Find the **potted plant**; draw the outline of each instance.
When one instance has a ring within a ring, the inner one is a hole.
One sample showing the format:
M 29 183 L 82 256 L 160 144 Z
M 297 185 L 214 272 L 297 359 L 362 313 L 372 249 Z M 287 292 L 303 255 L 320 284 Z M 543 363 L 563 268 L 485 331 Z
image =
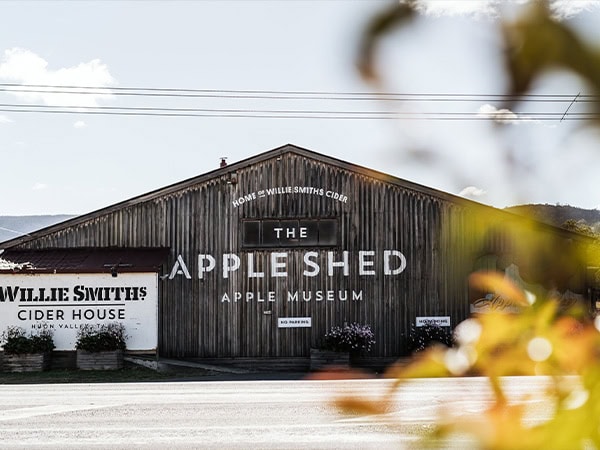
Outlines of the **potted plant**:
M 49 368 L 51 353 L 55 347 L 53 339 L 53 331 L 49 328 L 45 327 L 34 333 L 27 335 L 25 329 L 15 326 L 9 326 L 2 334 L 1 338 L 3 346 L 4 356 L 4 370 L 12 372 L 18 372 L 41 371 Z
M 350 356 L 356 356 L 360 354 L 369 352 L 375 342 L 374 335 L 369 325 L 354 322 L 343 326 L 333 326 L 323 337 L 320 348 L 316 349 L 311 349 L 311 370 L 319 369 L 328 365 L 342 366 L 346 367 L 349 366 Z
M 453 338 L 452 333 L 449 328 L 445 328 L 435 325 L 426 325 L 418 327 L 412 325 L 408 337 L 408 348 L 411 353 L 416 353 L 424 350 L 434 345 L 443 345 L 449 347 L 453 346 Z
M 123 368 L 123 353 L 126 348 L 126 337 L 125 328 L 122 323 L 112 322 L 105 324 L 86 324 L 79 328 L 76 341 L 77 359 L 77 365 L 78 369 L 87 370 L 111 370 Z

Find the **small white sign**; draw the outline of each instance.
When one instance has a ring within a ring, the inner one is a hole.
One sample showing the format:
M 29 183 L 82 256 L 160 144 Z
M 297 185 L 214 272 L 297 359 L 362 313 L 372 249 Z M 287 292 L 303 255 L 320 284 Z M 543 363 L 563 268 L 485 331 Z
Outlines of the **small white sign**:
M 312 325 L 312 317 L 282 317 L 278 319 L 278 328 L 310 328 Z
M 451 327 L 450 316 L 433 316 L 429 317 L 416 317 L 416 327 L 431 326 L 437 326 L 441 327 L 446 326 Z

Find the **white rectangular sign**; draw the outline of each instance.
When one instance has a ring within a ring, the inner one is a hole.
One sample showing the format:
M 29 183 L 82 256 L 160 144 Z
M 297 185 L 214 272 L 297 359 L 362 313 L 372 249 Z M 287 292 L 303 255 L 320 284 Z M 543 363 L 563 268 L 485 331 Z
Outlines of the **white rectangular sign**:
M 278 319 L 278 328 L 310 328 L 312 325 L 312 321 L 311 317 L 282 317 Z
M 158 278 L 156 273 L 119 273 L 117 277 L 113 277 L 109 274 L 0 274 L 0 332 L 5 331 L 8 326 L 17 326 L 25 329 L 27 334 L 43 328 L 51 329 L 54 333 L 54 342 L 57 350 L 74 350 L 77 332 L 83 324 L 103 324 L 113 322 L 122 323 L 125 327 L 127 337 L 127 350 L 155 350 L 158 342 Z
M 428 317 L 416 317 L 416 327 L 431 326 L 440 326 L 438 327 L 447 326 L 451 326 L 450 317 L 448 316 L 432 316 Z

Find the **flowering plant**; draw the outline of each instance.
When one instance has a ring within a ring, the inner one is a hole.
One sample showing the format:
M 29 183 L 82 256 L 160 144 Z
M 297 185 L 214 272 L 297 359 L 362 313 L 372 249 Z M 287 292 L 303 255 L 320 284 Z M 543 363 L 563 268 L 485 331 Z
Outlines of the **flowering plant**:
M 369 352 L 372 346 L 375 342 L 374 335 L 369 325 L 356 323 L 353 323 L 342 326 L 333 326 L 324 336 L 323 343 L 324 349 L 340 352 Z
M 91 352 L 122 350 L 126 350 L 126 339 L 125 328 L 122 323 L 113 322 L 106 324 L 99 324 L 95 325 L 89 324 L 85 324 L 78 330 L 76 344 L 76 349 Z
M 27 336 L 25 329 L 15 326 L 10 326 L 2 333 L 1 340 L 3 344 L 3 349 L 6 354 L 26 354 L 51 352 L 55 347 L 53 340 L 53 334 L 52 330 L 45 328 L 35 333 L 31 333 Z
M 453 338 L 452 334 L 449 330 L 436 325 L 427 325 L 420 327 L 413 326 L 412 324 L 408 338 L 408 347 L 411 352 L 420 352 L 436 344 L 441 344 L 447 347 L 452 347 L 453 343 Z

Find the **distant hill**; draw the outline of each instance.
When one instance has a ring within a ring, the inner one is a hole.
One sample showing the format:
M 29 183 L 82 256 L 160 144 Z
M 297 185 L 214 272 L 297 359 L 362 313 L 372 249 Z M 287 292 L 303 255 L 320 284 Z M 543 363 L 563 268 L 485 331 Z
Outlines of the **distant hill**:
M 34 216 L 0 216 L 0 243 L 26 234 L 69 219 L 75 217 L 74 215 L 36 215 Z
M 582 221 L 589 226 L 596 228 L 600 227 L 600 210 L 596 209 L 591 210 L 579 208 L 567 205 L 533 204 L 521 205 L 505 208 L 509 212 L 527 216 L 539 221 L 547 223 L 556 226 L 562 226 L 568 220 Z

